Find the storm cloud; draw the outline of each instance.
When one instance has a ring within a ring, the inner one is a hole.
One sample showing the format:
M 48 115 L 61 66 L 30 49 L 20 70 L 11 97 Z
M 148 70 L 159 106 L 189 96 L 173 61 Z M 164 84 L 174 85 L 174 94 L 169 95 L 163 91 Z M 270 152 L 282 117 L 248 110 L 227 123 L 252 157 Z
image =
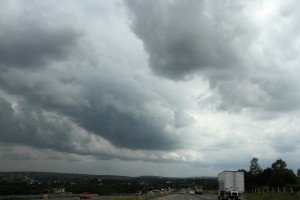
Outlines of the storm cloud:
M 158 74 L 175 80 L 184 79 L 199 71 L 214 70 L 229 70 L 235 66 L 239 59 L 237 50 L 235 44 L 243 34 L 243 28 L 237 19 L 243 17 L 240 10 L 241 6 L 222 2 L 220 5 L 204 1 L 152 1 L 148 2 L 140 1 L 126 1 L 132 13 L 132 27 L 135 33 L 142 39 L 145 48 L 149 54 L 149 63 L 154 72 Z
M 295 49 L 297 45 L 294 41 L 298 38 L 296 31 L 292 26 L 300 16 L 288 14 L 293 11 L 292 2 L 284 3 L 279 1 L 274 5 L 270 5 L 266 2 L 237 2 L 223 1 L 217 3 L 213 1 L 176 1 L 126 1 L 131 14 L 131 26 L 135 34 L 143 41 L 144 47 L 149 55 L 149 65 L 155 74 L 177 81 L 193 78 L 202 77 L 208 80 L 211 88 L 222 100 L 217 106 L 219 110 L 234 111 L 240 111 L 244 108 L 253 110 L 276 111 L 287 111 L 300 108 L 296 102 L 300 100 L 295 91 L 299 90 L 299 80 L 291 73 L 299 60 Z M 287 30 L 291 30 L 288 39 L 286 36 Z
M 42 109 L 64 115 L 70 118 L 77 124 L 83 128 L 110 141 L 112 144 L 122 147 L 137 149 L 171 149 L 176 147 L 176 143 L 171 137 L 165 134 L 163 121 L 155 120 L 154 117 L 142 111 L 143 98 L 148 98 L 141 96 L 142 88 L 136 88 L 138 91 L 131 91 L 131 85 L 117 81 L 109 80 L 106 76 L 96 77 L 91 81 L 83 81 L 79 74 L 67 71 L 57 74 L 57 69 L 55 65 L 58 65 L 66 70 L 72 68 L 73 63 L 64 63 L 67 59 L 71 62 L 78 62 L 89 71 L 90 65 L 80 61 L 76 56 L 80 58 L 79 33 L 83 28 L 72 28 L 74 22 L 71 20 L 68 22 L 58 22 L 59 18 L 51 15 L 47 16 L 42 12 L 34 12 L 34 16 L 27 16 L 26 12 L 33 12 L 34 8 L 30 8 L 24 5 L 22 5 L 20 10 L 15 14 L 14 19 L 10 19 L 13 23 L 6 23 L 2 21 L 3 30 L 1 35 L 0 44 L 1 48 L 0 52 L 1 56 L 0 63 L 6 70 L 1 75 L 2 88 L 7 92 L 14 95 L 21 95 L 27 103 L 34 104 L 36 108 Z M 53 143 L 63 141 L 67 138 L 59 138 L 65 136 L 71 131 L 66 128 L 66 130 L 53 130 L 53 132 L 60 132 L 47 141 L 53 141 Z M 136 106 L 141 109 L 138 114 L 132 110 L 125 108 L 131 105 Z M 57 8 L 50 4 L 49 8 L 57 11 L 60 15 L 64 15 Z M 37 67 L 39 69 L 25 70 L 19 68 Z M 44 142 L 38 141 L 39 137 L 34 137 L 37 141 L 31 141 L 41 144 L 47 144 Z M 37 3 L 35 10 L 38 9 L 44 4 Z M 31 123 L 32 127 L 26 127 L 26 129 L 37 129 Z M 36 130 L 23 130 L 26 132 L 36 132 Z M 21 18 L 24 23 L 18 23 Z M 12 137 L 16 136 L 12 134 L 6 134 Z M 19 137 L 19 141 L 26 139 Z M 74 56 L 71 52 L 77 52 Z M 47 129 L 41 129 L 47 133 Z M 38 71 L 44 67 L 43 71 Z M 48 124 L 50 127 L 55 125 Z M 72 73 L 71 77 L 68 73 Z M 66 141 L 67 144 L 71 143 Z
M 0 166 L 0 170 L 14 170 L 31 169 L 32 162 L 36 170 L 57 171 L 61 165 L 68 171 L 86 173 L 133 175 L 143 175 L 148 174 L 170 176 L 214 175 L 224 169 L 247 169 L 252 156 L 259 157 L 266 164 L 280 157 L 296 169 L 295 155 L 299 154 L 299 119 L 300 85 L 298 72 L 299 66 L 299 37 L 297 3 L 278 1 L 271 3 L 267 1 L 235 2 L 163 0 L 145 1 L 128 0 L 100 1 L 64 1 L 64 5 L 54 1 L 31 1 L 27 3 L 16 1 L 0 1 L 0 160 L 5 160 L 5 165 Z M 87 169 L 85 162 L 91 163 Z
M 22 3 L 16 7 L 14 2 L 8 2 L 2 9 L 0 23 L 1 34 L 0 35 L 0 57 L 1 67 L 44 67 L 45 63 L 56 59 L 63 59 L 71 49 L 80 35 L 82 30 L 80 30 L 70 23 L 66 24 L 59 22 L 61 15 L 55 16 L 46 14 L 40 10 L 46 6 L 38 2 L 34 2 L 32 7 Z M 50 9 L 56 10 L 52 5 Z M 65 18 L 64 20 L 70 20 Z

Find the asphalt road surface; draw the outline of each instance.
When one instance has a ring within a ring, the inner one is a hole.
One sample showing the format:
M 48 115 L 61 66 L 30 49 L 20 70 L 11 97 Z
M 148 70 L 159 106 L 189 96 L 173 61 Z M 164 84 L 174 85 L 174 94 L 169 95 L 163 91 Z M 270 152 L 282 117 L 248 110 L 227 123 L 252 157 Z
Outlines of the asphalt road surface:
M 191 195 L 184 193 L 186 194 L 176 194 L 170 195 L 163 197 L 157 198 L 157 200 L 217 200 L 217 196 L 215 195 Z

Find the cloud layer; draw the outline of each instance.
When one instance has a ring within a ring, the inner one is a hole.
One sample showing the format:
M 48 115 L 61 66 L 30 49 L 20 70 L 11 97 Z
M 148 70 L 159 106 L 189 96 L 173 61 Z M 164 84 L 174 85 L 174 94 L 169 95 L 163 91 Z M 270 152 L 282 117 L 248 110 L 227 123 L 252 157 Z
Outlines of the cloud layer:
M 132 28 L 136 34 L 143 42 L 145 48 L 149 55 L 149 65 L 156 74 L 175 80 L 184 80 L 190 77 L 200 76 L 205 78 L 209 81 L 211 89 L 220 95 L 221 100 L 219 108 L 231 111 L 239 111 L 244 108 L 250 108 L 262 110 L 287 111 L 298 108 L 299 95 L 295 92 L 299 90 L 298 78 L 293 74 L 299 60 L 297 56 L 299 51 L 298 47 L 298 33 L 293 26 L 299 18 L 298 14 L 293 15 L 293 2 L 276 1 L 273 5 L 265 1 L 243 2 L 232 2 L 226 1 L 219 3 L 212 1 L 175 1 L 153 1 L 149 2 L 133 1 L 126 1 L 132 15 Z
M 239 2 L 193 1 L 134 1 L 94 2 L 66 1 L 63 6 L 51 1 L 34 1 L 25 4 L 21 1 L 2 1 L 0 8 L 0 156 L 6 163 L 0 170 L 23 170 L 18 167 L 23 163 L 27 171 L 31 160 L 38 170 L 58 171 L 59 162 L 65 167 L 66 171 L 92 173 L 139 175 L 147 174 L 171 176 L 214 175 L 220 170 L 229 169 L 247 168 L 252 156 L 258 156 L 265 166 L 281 157 L 296 170 L 295 154 L 299 153 L 299 78 L 296 72 L 299 67 L 299 34 L 296 27 L 299 15 L 293 1 L 275 1 L 272 5 L 266 1 Z M 81 169 L 84 162 L 90 162 L 91 166 L 86 172 Z M 46 163 L 57 163 L 47 169 Z M 168 165 L 169 171 L 162 170 Z

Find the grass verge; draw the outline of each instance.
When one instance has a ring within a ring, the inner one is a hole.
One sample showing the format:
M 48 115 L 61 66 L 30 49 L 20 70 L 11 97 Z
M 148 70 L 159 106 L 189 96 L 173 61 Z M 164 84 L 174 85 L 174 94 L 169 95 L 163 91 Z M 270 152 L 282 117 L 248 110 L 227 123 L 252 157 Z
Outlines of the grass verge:
M 244 200 L 300 200 L 300 195 L 299 195 L 296 193 L 292 194 L 290 193 L 266 193 L 262 194 L 263 193 L 259 194 L 245 194 L 245 196 Z

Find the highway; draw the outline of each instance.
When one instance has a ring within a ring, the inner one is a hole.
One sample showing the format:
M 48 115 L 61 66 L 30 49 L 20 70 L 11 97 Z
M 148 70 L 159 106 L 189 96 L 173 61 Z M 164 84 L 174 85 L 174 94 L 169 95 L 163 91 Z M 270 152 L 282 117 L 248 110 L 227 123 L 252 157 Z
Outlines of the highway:
M 197 195 L 181 194 L 172 194 L 174 195 L 169 195 L 164 197 L 160 197 L 156 199 L 158 200 L 217 200 L 217 196 L 215 195 Z

